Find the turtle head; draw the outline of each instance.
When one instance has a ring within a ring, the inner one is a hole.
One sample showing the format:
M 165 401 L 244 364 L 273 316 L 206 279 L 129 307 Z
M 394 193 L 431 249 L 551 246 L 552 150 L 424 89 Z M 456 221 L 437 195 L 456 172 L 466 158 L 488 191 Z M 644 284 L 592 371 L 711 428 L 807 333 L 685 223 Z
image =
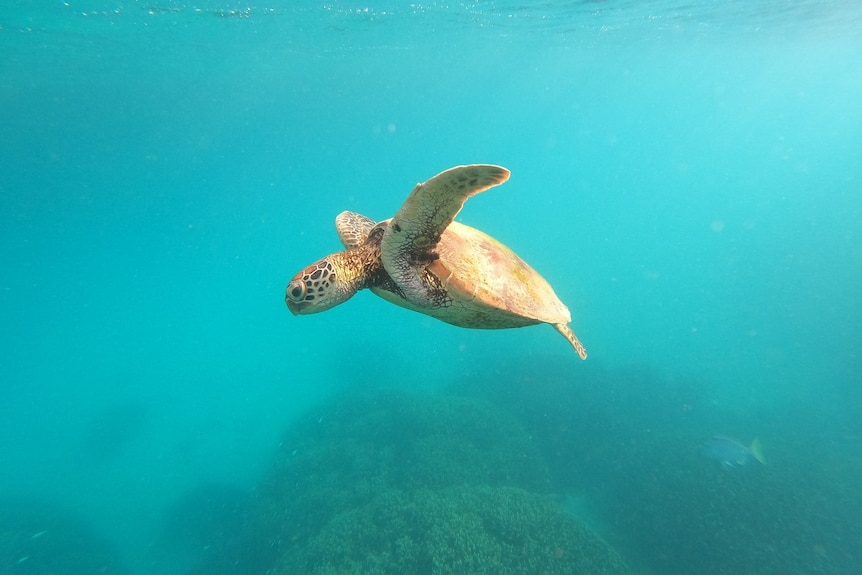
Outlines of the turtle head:
M 361 286 L 361 272 L 349 264 L 349 258 L 344 257 L 348 252 L 339 252 L 330 255 L 307 267 L 295 275 L 287 286 L 285 296 L 286 305 L 294 315 L 305 315 L 325 311 L 345 301 L 354 295 Z

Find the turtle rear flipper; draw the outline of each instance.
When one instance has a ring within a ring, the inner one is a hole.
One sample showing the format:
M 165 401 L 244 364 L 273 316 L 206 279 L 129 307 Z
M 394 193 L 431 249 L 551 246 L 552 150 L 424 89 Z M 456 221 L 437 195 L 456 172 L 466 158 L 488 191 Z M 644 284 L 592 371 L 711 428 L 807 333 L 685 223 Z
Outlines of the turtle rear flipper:
M 569 326 L 564 323 L 556 323 L 552 325 L 556 330 L 568 340 L 581 359 L 586 360 L 587 358 L 587 352 L 584 345 L 580 341 Z

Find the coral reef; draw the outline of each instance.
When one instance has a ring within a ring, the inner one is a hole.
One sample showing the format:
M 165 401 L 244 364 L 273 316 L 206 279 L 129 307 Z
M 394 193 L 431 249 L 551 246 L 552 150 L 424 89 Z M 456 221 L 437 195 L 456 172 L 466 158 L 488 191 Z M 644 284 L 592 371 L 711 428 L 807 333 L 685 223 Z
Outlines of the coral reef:
M 345 396 L 298 421 L 284 437 L 282 450 L 275 464 L 257 491 L 258 515 L 267 525 L 265 532 L 278 535 L 278 540 L 296 543 L 316 532 L 336 514 L 368 503 L 374 496 L 387 489 L 403 490 L 446 487 L 468 483 L 496 486 L 505 485 L 543 491 L 548 487 L 547 467 L 517 421 L 501 410 L 479 400 L 450 397 L 418 396 L 397 392 L 377 392 Z
M 345 511 L 334 518 L 306 545 L 294 553 L 285 554 L 273 574 L 280 575 L 303 573 L 319 575 L 348 574 L 380 575 L 402 573 L 449 575 L 475 574 L 502 575 L 519 573 L 589 575 L 629 573 L 622 561 L 610 547 L 577 521 L 560 513 L 549 498 L 513 487 L 466 486 L 436 490 L 422 489 L 413 492 L 385 491 L 361 508 Z
M 530 438 L 512 416 L 486 402 L 474 399 L 381 391 L 345 395 L 307 415 L 292 426 L 271 469 L 255 491 L 244 542 L 232 556 L 224 556 L 195 572 L 213 574 L 217 563 L 248 573 L 386 574 L 391 573 L 463 574 L 502 573 L 629 573 L 615 552 L 584 525 L 560 512 L 548 494 L 550 473 Z

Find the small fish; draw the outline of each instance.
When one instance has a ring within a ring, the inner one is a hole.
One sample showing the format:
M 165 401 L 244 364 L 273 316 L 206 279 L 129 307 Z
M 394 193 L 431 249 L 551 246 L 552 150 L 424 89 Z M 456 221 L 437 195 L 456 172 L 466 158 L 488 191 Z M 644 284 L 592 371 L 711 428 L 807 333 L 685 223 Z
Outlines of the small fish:
M 762 464 L 766 464 L 761 441 L 756 437 L 748 447 L 733 438 L 719 435 L 715 435 L 712 439 L 707 442 L 706 449 L 707 455 L 712 458 L 719 460 L 724 467 L 730 469 L 744 466 L 753 460 L 755 460 Z

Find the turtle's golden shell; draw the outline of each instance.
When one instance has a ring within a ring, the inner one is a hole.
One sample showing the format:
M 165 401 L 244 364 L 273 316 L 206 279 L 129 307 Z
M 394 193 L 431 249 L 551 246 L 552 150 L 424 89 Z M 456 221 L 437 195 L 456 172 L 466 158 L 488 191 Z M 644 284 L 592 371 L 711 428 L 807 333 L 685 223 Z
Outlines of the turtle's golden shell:
M 427 266 L 427 271 L 436 276 L 447 293 L 451 304 L 431 309 L 419 309 L 403 299 L 383 290 L 371 288 L 380 296 L 395 304 L 427 314 L 452 324 L 464 327 L 494 329 L 526 326 L 544 322 L 554 324 L 568 324 L 571 320 L 570 312 L 557 296 L 547 281 L 510 249 L 485 233 L 453 221 L 445 230 L 434 250 L 440 257 Z

